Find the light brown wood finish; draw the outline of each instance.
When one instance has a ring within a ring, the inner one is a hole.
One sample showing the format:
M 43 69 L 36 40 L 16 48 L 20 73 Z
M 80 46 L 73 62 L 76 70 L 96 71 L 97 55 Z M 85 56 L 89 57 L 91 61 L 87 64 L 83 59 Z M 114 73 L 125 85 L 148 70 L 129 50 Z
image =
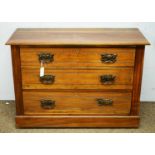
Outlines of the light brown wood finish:
M 139 125 L 139 117 L 137 116 L 97 116 L 86 116 L 88 117 L 82 116 L 17 116 L 16 119 L 16 126 L 19 127 L 27 128 L 38 127 L 78 127 L 118 127 L 138 127 Z
M 20 58 L 20 54 L 19 50 L 20 50 L 18 46 L 11 46 L 12 56 L 12 63 L 13 71 L 14 87 L 15 94 L 16 108 L 16 115 L 22 115 L 24 111 L 23 109 L 23 105 L 22 90 L 22 86 L 21 71 L 20 64 L 21 66 L 20 61 L 21 63 Z
M 108 67 L 101 70 L 49 70 L 45 69 L 45 74 L 47 75 L 51 75 L 55 76 L 55 80 L 53 84 L 42 84 L 40 81 L 39 73 L 40 69 L 36 70 L 30 69 L 23 69 L 22 72 L 22 81 L 23 89 L 132 89 L 133 73 L 133 69 L 131 68 L 108 68 Z M 103 84 L 100 79 L 100 76 L 105 75 L 110 75 L 108 74 L 115 76 L 115 78 L 114 83 L 110 84 Z
M 144 53 L 145 47 L 143 46 L 137 46 L 136 52 L 136 56 L 135 56 L 136 58 L 134 71 L 134 75 L 133 90 L 132 102 L 131 115 L 139 115 L 140 109 L 140 101 L 141 85 L 142 80 L 143 66 Z
M 124 115 L 128 115 L 130 113 L 131 99 L 131 93 L 111 93 L 104 92 L 106 93 L 100 92 L 78 92 L 80 93 L 72 92 L 52 92 L 54 93 L 49 92 L 45 92 L 41 91 L 42 92 L 23 92 L 24 108 L 24 114 L 29 114 L 33 115 L 38 114 L 42 115 L 61 114 L 94 114 L 115 115 L 120 115 L 120 114 Z M 41 107 L 41 105 L 40 101 L 44 99 L 45 100 L 50 100 L 55 101 L 55 107 L 51 109 L 45 109 Z M 102 106 L 98 104 L 97 99 L 110 99 L 114 102 L 110 105 L 102 105 Z
M 115 66 L 134 66 L 135 52 L 135 48 L 44 48 L 35 48 L 33 47 L 29 48 L 21 47 L 20 50 L 21 59 L 21 63 L 22 67 L 29 67 L 33 68 L 40 67 L 40 62 L 38 56 L 41 53 L 47 53 L 54 54 L 54 61 L 49 63 L 43 65 L 47 68 L 74 68 L 84 67 L 91 68 L 96 67 Z M 101 54 L 117 54 L 116 62 L 112 63 L 103 63 L 101 60 Z
M 110 28 L 112 29 L 106 28 L 102 29 L 96 28 L 98 29 L 90 28 L 82 28 L 84 29 L 79 28 L 73 29 L 69 28 L 57 29 L 37 29 L 35 28 L 27 29 L 21 28 L 23 29 L 17 29 L 10 39 L 8 40 L 7 45 L 50 45 L 57 46 L 70 45 L 91 46 L 98 46 L 113 45 L 111 46 L 118 45 L 143 45 L 150 44 L 140 32 L 139 30 L 135 28 L 131 29 L 131 28 L 127 29 L 119 28 Z

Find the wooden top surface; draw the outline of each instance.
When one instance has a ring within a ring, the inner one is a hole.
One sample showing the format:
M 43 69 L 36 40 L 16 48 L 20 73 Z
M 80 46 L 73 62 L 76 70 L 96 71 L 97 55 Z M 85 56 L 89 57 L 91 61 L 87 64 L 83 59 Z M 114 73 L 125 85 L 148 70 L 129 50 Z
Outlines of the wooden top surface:
M 39 28 L 21 28 L 16 30 L 7 42 L 6 44 L 9 45 L 78 45 L 97 46 L 118 45 L 149 45 L 149 43 L 138 29 L 134 28 L 123 28 L 125 29 L 119 28 L 104 28 L 106 29 L 98 28 L 62 28 L 50 28 L 52 29 L 46 28 L 41 29 Z

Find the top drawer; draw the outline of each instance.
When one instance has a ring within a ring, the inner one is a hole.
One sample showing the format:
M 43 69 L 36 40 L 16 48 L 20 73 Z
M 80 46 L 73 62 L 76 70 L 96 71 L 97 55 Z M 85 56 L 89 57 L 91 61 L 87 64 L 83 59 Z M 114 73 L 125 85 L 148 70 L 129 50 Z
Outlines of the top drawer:
M 48 62 L 44 64 L 47 68 L 56 67 L 64 68 L 67 67 L 71 68 L 76 67 L 97 67 L 118 66 L 134 66 L 135 52 L 135 48 L 43 48 L 35 47 L 31 48 L 25 47 L 21 47 L 20 50 L 21 59 L 21 63 L 22 67 L 40 67 L 39 54 L 42 60 L 43 59 Z

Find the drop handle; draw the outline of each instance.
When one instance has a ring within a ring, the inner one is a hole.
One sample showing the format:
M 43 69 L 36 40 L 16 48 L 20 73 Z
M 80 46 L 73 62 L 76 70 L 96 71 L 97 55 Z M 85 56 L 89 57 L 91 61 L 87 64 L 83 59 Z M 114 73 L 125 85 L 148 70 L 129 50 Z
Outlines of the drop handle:
M 43 84 L 53 84 L 55 80 L 55 76 L 51 75 L 45 75 L 40 77 L 40 82 Z
M 104 106 L 111 105 L 113 104 L 113 100 L 111 99 L 106 99 L 102 98 L 104 99 L 98 99 L 96 100 L 98 105 L 100 106 Z
M 116 76 L 109 74 L 105 75 L 101 75 L 100 77 L 100 80 L 102 84 L 113 84 L 115 82 Z
M 117 54 L 111 54 L 103 53 L 105 54 L 101 54 L 101 62 L 106 63 L 115 63 L 117 60 Z
M 49 63 L 53 61 L 54 61 L 54 54 L 48 53 L 41 53 L 37 56 L 39 57 L 39 61 L 45 63 Z
M 55 106 L 55 101 L 53 100 L 41 100 L 40 103 L 41 103 L 41 107 L 44 109 L 53 109 Z

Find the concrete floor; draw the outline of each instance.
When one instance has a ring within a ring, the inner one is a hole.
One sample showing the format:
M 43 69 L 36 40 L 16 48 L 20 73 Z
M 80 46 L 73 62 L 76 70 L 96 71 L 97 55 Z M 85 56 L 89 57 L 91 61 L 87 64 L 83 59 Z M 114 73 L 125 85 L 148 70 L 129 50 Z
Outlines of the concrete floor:
M 5 104 L 5 102 L 4 101 L 0 101 L 0 132 L 3 133 L 154 133 L 155 131 L 155 103 L 141 103 L 141 123 L 139 128 L 138 129 L 116 128 L 97 128 L 99 129 L 93 128 L 88 128 L 90 129 L 84 128 L 79 129 L 67 128 L 63 129 L 65 128 L 58 129 L 54 128 L 42 129 L 16 129 L 15 126 L 15 119 L 14 121 L 15 113 L 15 106 L 14 102 L 10 102 L 10 104 Z

